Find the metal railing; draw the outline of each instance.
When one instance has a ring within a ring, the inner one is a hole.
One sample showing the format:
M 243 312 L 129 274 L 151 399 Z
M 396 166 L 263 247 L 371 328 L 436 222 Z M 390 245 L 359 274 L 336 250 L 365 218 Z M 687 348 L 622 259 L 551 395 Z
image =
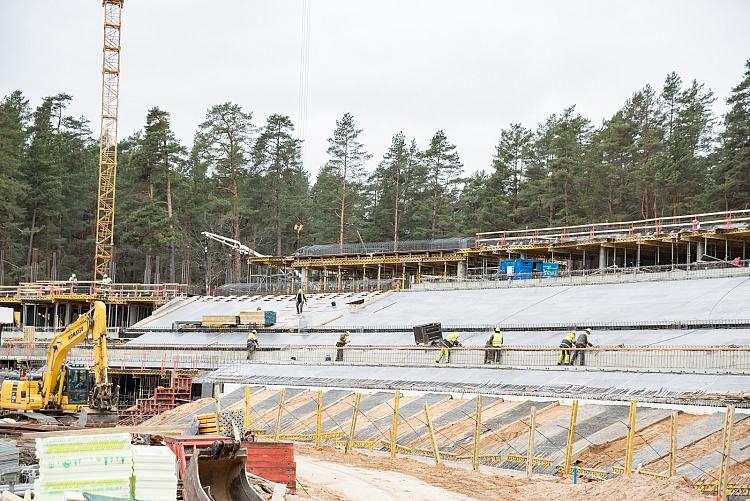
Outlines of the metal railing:
M 429 276 L 425 275 L 421 276 L 421 283 L 412 285 L 411 290 L 481 289 L 486 288 L 535 287 L 541 286 L 574 285 L 678 280 L 702 278 L 717 278 L 743 276 L 750 276 L 750 259 L 745 260 L 710 262 L 701 262 L 689 264 L 676 264 L 635 267 L 610 267 L 602 269 L 591 269 L 567 271 L 561 271 L 557 277 L 544 277 L 542 273 L 533 273 L 530 279 L 513 279 L 508 275 L 497 273 L 489 275 L 468 276 L 462 279 L 455 277 Z
M 484 232 L 476 233 L 474 247 L 526 245 L 546 243 L 550 244 L 577 241 L 630 238 L 640 236 L 656 236 L 689 232 L 693 233 L 720 228 L 726 230 L 750 227 L 750 208 L 745 210 L 729 211 L 684 215 L 619 222 L 610 222 L 518 230 Z
M 109 364 L 111 368 L 130 369 L 213 369 L 237 363 L 263 363 L 317 365 L 336 364 L 351 365 L 404 366 L 422 367 L 433 366 L 440 353 L 440 347 L 350 347 L 338 348 L 331 346 L 263 346 L 251 354 L 248 362 L 245 347 L 231 346 L 163 346 L 148 348 L 137 346 L 112 346 L 109 352 Z M 594 348 L 568 350 L 572 356 L 577 351 L 576 366 L 583 358 L 585 367 L 592 369 L 655 372 L 706 373 L 719 374 L 750 374 L 750 347 L 598 347 Z M 543 368 L 556 367 L 563 350 L 559 348 L 527 346 L 509 346 L 501 349 L 481 348 L 454 348 L 450 350 L 450 366 L 463 367 L 524 368 Z M 44 361 L 47 349 L 39 344 L 25 346 L 19 343 L 0 349 L 0 360 L 17 361 Z M 85 366 L 93 365 L 91 349 L 77 347 L 71 353 L 67 359 L 72 363 Z
M 196 287 L 183 284 L 172 283 L 154 284 L 128 283 L 116 283 L 106 284 L 101 282 L 83 281 L 79 282 L 59 281 L 23 283 L 16 286 L 0 286 L 0 298 L 27 299 L 42 298 L 52 296 L 89 296 L 105 298 L 138 299 L 150 299 L 169 300 L 174 298 L 191 294 L 196 291 Z
M 299 257 L 305 257 L 320 256 L 376 254 L 383 253 L 429 251 L 447 251 L 467 248 L 471 248 L 474 244 L 474 238 L 464 237 L 426 240 L 411 240 L 387 241 L 356 243 L 311 245 L 298 249 L 292 256 Z

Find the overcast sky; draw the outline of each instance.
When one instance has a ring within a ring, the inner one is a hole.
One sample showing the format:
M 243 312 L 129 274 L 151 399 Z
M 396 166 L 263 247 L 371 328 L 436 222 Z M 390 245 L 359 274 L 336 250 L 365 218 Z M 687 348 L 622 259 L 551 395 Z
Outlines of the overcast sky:
M 676 71 L 686 80 L 704 81 L 718 96 L 717 112 L 725 110 L 724 99 L 741 78 L 745 61 L 750 57 L 750 0 L 573 1 L 311 0 L 308 99 L 304 154 L 305 169 L 315 174 L 326 159 L 327 138 L 342 113 L 353 113 L 374 167 L 399 129 L 424 147 L 436 130 L 442 129 L 457 147 L 467 172 L 489 167 L 500 129 L 515 121 L 533 128 L 547 116 L 573 104 L 596 124 L 616 111 L 631 94 L 648 82 L 659 88 L 667 72 Z M 170 112 L 177 135 L 188 147 L 209 106 L 230 100 L 253 112 L 258 126 L 272 113 L 288 114 L 299 124 L 303 0 L 126 0 L 123 14 L 120 137 L 128 136 L 143 126 L 147 110 L 154 105 Z M 70 113 L 87 117 L 98 135 L 103 11 L 98 0 L 0 0 L 0 96 L 20 88 L 36 107 L 42 97 L 66 91 L 75 98 Z

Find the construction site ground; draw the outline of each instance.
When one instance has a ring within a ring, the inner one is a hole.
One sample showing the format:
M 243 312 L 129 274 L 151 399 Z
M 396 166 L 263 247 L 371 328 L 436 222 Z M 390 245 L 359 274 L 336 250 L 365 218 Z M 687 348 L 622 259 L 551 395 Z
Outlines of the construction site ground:
M 424 500 L 432 499 L 463 500 L 467 499 L 490 500 L 543 499 L 548 500 L 597 499 L 643 501 L 656 499 L 680 501 L 705 500 L 706 496 L 699 493 L 684 479 L 678 477 L 667 481 L 636 475 L 609 480 L 571 484 L 570 480 L 529 479 L 515 476 L 470 471 L 439 465 L 430 465 L 409 458 L 365 455 L 355 451 L 349 454 L 332 447 L 317 448 L 306 445 L 298 445 L 296 450 L 301 491 L 307 490 L 311 497 L 339 500 L 397 499 Z

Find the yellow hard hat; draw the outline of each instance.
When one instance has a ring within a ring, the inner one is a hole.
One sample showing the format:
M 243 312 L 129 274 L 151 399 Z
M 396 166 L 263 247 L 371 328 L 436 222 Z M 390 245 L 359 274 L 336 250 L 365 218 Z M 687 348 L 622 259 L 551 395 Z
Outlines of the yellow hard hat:
M 500 328 L 499 327 L 495 327 L 494 330 L 494 332 L 498 333 L 500 332 Z
M 592 334 L 592 330 L 591 328 L 587 328 L 586 331 L 587 333 Z

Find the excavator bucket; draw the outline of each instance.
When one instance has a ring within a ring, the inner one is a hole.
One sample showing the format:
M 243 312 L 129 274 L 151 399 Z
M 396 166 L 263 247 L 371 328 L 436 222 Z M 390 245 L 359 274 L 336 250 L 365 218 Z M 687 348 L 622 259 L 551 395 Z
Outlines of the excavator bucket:
M 215 442 L 210 448 L 202 450 L 193 454 L 186 468 L 183 481 L 183 496 L 185 501 L 263 501 L 264 499 L 249 482 L 245 469 L 247 460 L 246 451 L 235 444 L 220 442 Z

